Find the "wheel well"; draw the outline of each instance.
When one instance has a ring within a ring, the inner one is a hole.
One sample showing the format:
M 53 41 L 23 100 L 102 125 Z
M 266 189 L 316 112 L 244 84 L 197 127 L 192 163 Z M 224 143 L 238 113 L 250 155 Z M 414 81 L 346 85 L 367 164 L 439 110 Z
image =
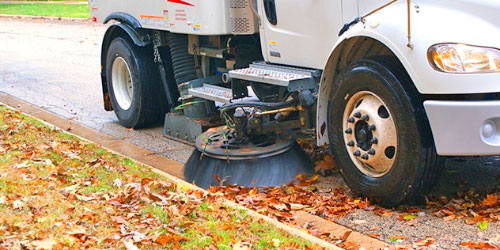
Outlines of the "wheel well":
M 389 56 L 394 58 L 399 63 L 401 63 L 395 54 L 386 45 L 379 41 L 370 37 L 360 36 L 346 39 L 337 46 L 327 62 L 321 81 L 319 98 L 318 98 L 317 121 L 317 144 L 320 145 L 329 144 L 327 122 L 327 117 L 328 101 L 331 94 L 332 87 L 336 77 L 340 74 L 345 67 L 354 61 L 363 58 L 377 56 Z
M 335 75 L 341 72 L 341 70 L 352 62 L 359 59 L 368 57 L 377 56 L 383 56 L 381 55 L 396 57 L 392 51 L 386 46 L 382 43 L 372 38 L 368 37 L 354 37 L 346 40 L 340 45 L 341 51 L 338 58 L 338 62 L 336 66 Z

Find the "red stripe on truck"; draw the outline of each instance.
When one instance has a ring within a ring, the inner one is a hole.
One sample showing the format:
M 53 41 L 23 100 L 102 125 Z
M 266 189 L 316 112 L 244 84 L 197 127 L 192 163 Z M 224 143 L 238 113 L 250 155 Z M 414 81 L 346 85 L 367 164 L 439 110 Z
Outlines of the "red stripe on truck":
M 194 6 L 194 5 L 185 1 L 181 0 L 167 0 L 167 2 L 169 2 L 181 4 L 190 6 Z

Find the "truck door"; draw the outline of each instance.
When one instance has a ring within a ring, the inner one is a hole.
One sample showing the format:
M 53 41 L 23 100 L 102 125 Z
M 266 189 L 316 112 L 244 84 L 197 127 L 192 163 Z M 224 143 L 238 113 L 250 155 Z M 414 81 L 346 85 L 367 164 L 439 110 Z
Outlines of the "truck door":
M 269 62 L 288 65 L 307 67 L 311 68 L 322 69 L 326 62 L 338 36 L 338 33 L 342 26 L 342 0 L 258 0 L 258 7 L 262 24 L 260 29 L 264 58 Z

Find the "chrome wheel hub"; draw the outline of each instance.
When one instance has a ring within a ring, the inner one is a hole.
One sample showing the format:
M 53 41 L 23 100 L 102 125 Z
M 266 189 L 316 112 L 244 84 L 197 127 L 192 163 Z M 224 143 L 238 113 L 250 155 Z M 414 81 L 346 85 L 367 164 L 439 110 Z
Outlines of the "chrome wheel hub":
M 112 83 L 114 95 L 117 102 L 121 109 L 125 110 L 129 109 L 132 103 L 133 97 L 133 83 L 129 67 L 126 61 L 121 57 L 116 57 L 113 62 L 112 69 Z
M 349 156 L 358 169 L 365 174 L 374 177 L 379 177 L 384 175 L 392 169 L 396 158 L 397 146 L 397 133 L 395 124 L 391 113 L 387 106 L 378 96 L 371 92 L 367 91 L 363 91 L 357 93 L 353 96 L 349 100 L 344 111 L 343 127 L 344 139 Z

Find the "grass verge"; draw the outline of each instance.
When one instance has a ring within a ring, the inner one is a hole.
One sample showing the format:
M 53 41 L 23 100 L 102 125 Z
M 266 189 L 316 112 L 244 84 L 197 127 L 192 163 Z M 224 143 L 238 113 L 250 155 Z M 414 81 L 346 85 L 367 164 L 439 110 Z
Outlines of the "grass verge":
M 155 249 L 163 247 L 170 249 L 276 249 L 315 248 L 309 242 L 281 231 L 267 223 L 249 216 L 246 210 L 235 210 L 224 205 L 220 197 L 191 189 L 187 186 L 177 185 L 146 167 L 135 162 L 107 151 L 91 143 L 85 142 L 63 131 L 49 127 L 37 120 L 0 105 L 0 249 L 59 249 L 64 248 L 121 249 Z
M 32 3 L 20 4 L 0 3 L 0 14 L 19 15 L 38 16 L 57 17 L 80 18 L 89 18 L 89 8 L 87 4 L 70 4 L 48 3 Z

